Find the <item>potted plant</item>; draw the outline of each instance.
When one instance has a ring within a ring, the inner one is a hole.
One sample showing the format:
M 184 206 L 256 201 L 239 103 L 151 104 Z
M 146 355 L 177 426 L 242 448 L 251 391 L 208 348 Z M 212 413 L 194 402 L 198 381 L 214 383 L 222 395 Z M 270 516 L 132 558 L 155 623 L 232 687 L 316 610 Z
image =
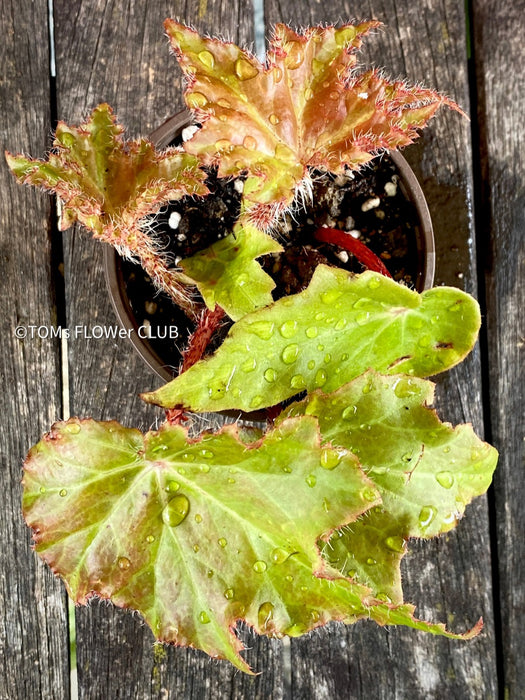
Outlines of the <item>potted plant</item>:
M 459 363 L 474 345 L 481 320 L 476 302 L 460 290 L 444 287 L 417 292 L 390 279 L 376 257 L 365 254 L 373 269 L 357 274 L 319 263 L 304 290 L 273 300 L 271 279 L 258 262 L 261 256 L 277 253 L 282 245 L 268 234 L 278 217 L 310 188 L 312 169 L 343 175 L 371 160 L 379 150 L 407 145 L 442 103 L 457 108 L 451 101 L 427 89 L 389 82 L 375 71 L 354 75 L 355 51 L 376 22 L 308 29 L 302 35 L 278 24 L 265 66 L 233 44 L 201 37 L 183 25 L 167 20 L 166 28 L 188 81 L 185 99 L 200 126 L 184 145 L 158 153 L 148 140 L 126 142 L 108 105 L 100 105 L 80 128 L 58 124 L 53 151 L 46 162 L 8 155 L 10 166 L 19 179 L 56 192 L 62 201 L 61 228 L 78 219 L 100 238 L 140 261 L 147 273 L 197 324 L 178 377 L 142 397 L 167 409 L 167 421 L 157 430 L 144 434 L 116 423 L 74 418 L 56 424 L 28 454 L 24 474 L 24 513 L 39 554 L 63 580 L 77 604 L 97 595 L 141 612 L 159 641 L 199 648 L 248 672 L 234 628 L 241 619 L 261 634 L 298 636 L 335 619 L 349 624 L 367 616 L 380 624 L 397 624 L 465 640 L 479 632 L 481 622 L 463 635 L 415 618 L 414 607 L 403 602 L 399 566 L 411 537 L 433 537 L 454 527 L 470 501 L 487 490 L 498 455 L 466 425 L 451 427 L 430 410 L 434 386 L 426 378 Z M 158 244 L 148 215 L 170 200 L 207 196 L 210 168 L 220 178 L 242 177 L 241 211 L 231 233 L 174 267 Z M 187 411 L 248 411 L 268 409 L 268 428 L 231 425 L 193 437 L 183 425 Z M 234 323 L 213 355 L 201 357 L 218 324 L 227 316 Z M 341 242 L 343 233 L 325 234 Z

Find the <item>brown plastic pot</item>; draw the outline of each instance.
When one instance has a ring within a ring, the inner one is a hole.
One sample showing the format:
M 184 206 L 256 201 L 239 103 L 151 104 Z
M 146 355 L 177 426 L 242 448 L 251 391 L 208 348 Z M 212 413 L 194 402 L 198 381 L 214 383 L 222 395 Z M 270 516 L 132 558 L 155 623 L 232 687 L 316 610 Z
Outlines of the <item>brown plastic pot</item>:
M 404 157 L 396 151 L 389 153 L 400 174 L 399 184 L 404 195 L 415 207 L 419 220 L 419 224 L 416 230 L 418 255 L 418 270 L 415 287 L 420 292 L 431 287 L 434 279 L 435 263 L 435 249 L 432 225 L 430 215 L 423 192 L 413 172 Z M 119 257 L 112 247 L 106 246 L 104 259 L 106 280 L 113 307 L 121 326 L 128 331 L 128 335 L 135 349 L 160 378 L 167 382 L 177 375 L 174 370 L 165 364 L 146 338 L 142 338 L 137 331 L 139 327 L 136 321 L 126 294 Z M 185 110 L 169 118 L 150 135 L 152 142 L 159 148 L 165 148 L 179 135 L 183 128 L 191 124 L 191 114 Z

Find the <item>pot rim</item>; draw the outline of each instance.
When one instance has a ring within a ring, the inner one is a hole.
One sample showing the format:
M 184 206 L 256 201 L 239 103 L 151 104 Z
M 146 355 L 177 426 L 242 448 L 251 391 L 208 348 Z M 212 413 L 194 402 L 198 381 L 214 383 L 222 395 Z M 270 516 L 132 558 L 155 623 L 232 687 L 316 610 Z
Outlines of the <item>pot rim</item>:
M 162 360 L 145 338 L 141 338 L 138 333 L 139 324 L 136 322 L 128 300 L 123 293 L 122 277 L 118 265 L 118 254 L 112 246 L 106 245 L 104 252 L 104 268 L 106 283 L 113 309 L 122 328 L 128 331 L 127 335 L 135 349 L 151 369 L 164 381 L 170 381 L 176 376 Z M 418 243 L 421 250 L 420 259 L 422 270 L 418 277 L 416 285 L 421 292 L 433 286 L 436 256 L 433 229 L 430 214 L 424 194 L 418 180 L 405 158 L 398 152 L 388 152 L 400 174 L 400 184 L 404 194 L 415 207 L 419 218 Z M 191 113 L 185 109 L 169 118 L 150 134 L 149 138 L 157 148 L 167 148 L 176 133 L 193 122 Z

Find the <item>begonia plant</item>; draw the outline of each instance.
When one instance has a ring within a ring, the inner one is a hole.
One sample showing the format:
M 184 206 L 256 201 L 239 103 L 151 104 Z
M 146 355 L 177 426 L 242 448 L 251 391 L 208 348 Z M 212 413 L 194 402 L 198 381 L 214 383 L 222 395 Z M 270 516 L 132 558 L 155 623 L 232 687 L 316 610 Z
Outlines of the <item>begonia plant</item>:
M 59 196 L 61 230 L 78 220 L 97 237 L 143 265 L 150 278 L 198 325 L 176 379 L 142 397 L 167 410 L 165 424 L 145 434 L 112 421 L 73 418 L 58 423 L 30 450 L 25 462 L 23 508 L 38 553 L 62 579 L 75 602 L 83 605 L 94 595 L 140 612 L 159 641 L 201 649 L 250 673 L 235 626 L 242 621 L 262 635 L 296 637 L 335 620 L 349 624 L 366 617 L 382 625 L 402 625 L 455 639 L 467 639 L 479 633 L 481 621 L 468 632 L 451 632 L 441 623 L 423 622 L 403 599 L 400 569 L 410 538 L 432 538 L 455 527 L 471 500 L 487 491 L 497 460 L 496 450 L 476 436 L 470 426 L 443 423 L 431 408 L 434 386 L 427 378 L 457 365 L 474 347 L 480 324 L 479 306 L 471 296 L 455 288 L 440 287 L 419 293 L 390 279 L 383 263 L 343 231 L 320 230 L 317 238 L 346 248 L 370 268 L 359 275 L 321 264 L 304 290 L 274 301 L 274 282 L 259 260 L 283 247 L 272 234 L 283 211 L 307 203 L 315 173 L 344 174 L 358 169 L 382 152 L 410 144 L 442 104 L 460 111 L 452 100 L 426 88 L 388 79 L 376 70 L 357 72 L 356 51 L 377 22 L 308 28 L 302 34 L 277 24 L 264 64 L 235 44 L 201 36 L 181 23 L 167 19 L 165 29 L 186 80 L 185 100 L 198 126 L 183 144 L 158 153 L 147 139 L 126 141 L 109 105 L 100 104 L 78 128 L 59 122 L 50 156 L 45 161 L 7 154 L 8 163 L 19 181 L 43 187 Z M 175 265 L 158 243 L 151 218 L 163 205 L 186 196 L 207 197 L 207 176 L 213 170 L 219 178 L 242 178 L 241 212 L 230 234 Z M 268 410 L 268 427 L 247 429 L 237 422 L 194 436 L 183 424 L 188 412 Z M 205 346 L 224 316 L 234 322 L 216 352 L 204 357 Z

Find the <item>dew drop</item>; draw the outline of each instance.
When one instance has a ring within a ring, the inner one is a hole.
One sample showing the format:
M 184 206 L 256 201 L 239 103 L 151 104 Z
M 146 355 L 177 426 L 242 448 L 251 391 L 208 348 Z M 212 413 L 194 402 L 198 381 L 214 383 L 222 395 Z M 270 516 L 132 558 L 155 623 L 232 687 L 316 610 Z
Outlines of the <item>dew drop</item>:
M 256 321 L 248 326 L 249 330 L 263 340 L 267 340 L 271 338 L 273 334 L 274 330 L 274 323 L 269 321 Z
M 220 106 L 227 109 L 231 107 L 231 106 L 230 102 L 226 99 L 224 98 L 220 98 L 217 103 Z
M 316 483 L 316 477 L 314 474 L 310 474 L 305 480 L 308 486 L 311 488 L 315 487 Z
M 190 505 L 187 497 L 182 494 L 180 494 L 173 497 L 164 508 L 162 512 L 162 518 L 164 523 L 169 526 L 175 527 L 181 524 L 188 514 Z
M 206 611 L 201 611 L 199 615 L 199 621 L 203 624 L 207 624 L 211 622 L 210 618 Z
M 394 391 L 395 395 L 399 398 L 406 398 L 418 394 L 418 388 L 417 384 L 413 380 L 406 378 L 401 378 L 395 382 L 394 387 Z
M 46 488 L 43 486 L 41 486 L 39 490 L 39 491 L 41 494 L 45 494 L 46 492 Z
M 214 457 L 214 453 L 212 450 L 206 449 L 201 449 L 200 453 L 203 458 L 207 460 L 209 460 L 213 458 Z
M 209 473 L 210 471 L 210 467 L 208 464 L 204 464 L 204 463 L 199 466 L 201 472 L 205 473 Z
M 374 277 L 369 281 L 368 285 L 369 289 L 376 289 L 380 287 L 381 286 L 381 282 L 380 278 L 376 277 Z
M 297 374 L 291 377 L 290 384 L 291 388 L 299 390 L 303 389 L 306 387 L 306 383 L 304 378 L 301 374 Z
M 214 575 L 214 570 L 210 569 L 207 572 L 207 576 L 208 578 L 212 578 Z
M 326 383 L 327 379 L 327 374 L 325 370 L 323 369 L 319 369 L 316 374 L 314 380 L 315 385 L 316 387 L 320 387 L 324 385 Z
M 272 561 L 276 564 L 282 564 L 291 556 L 291 552 L 279 547 L 272 550 L 271 557 Z
M 277 376 L 277 373 L 273 368 L 269 368 L 265 370 L 264 374 L 264 378 L 268 383 L 272 383 L 276 380 Z
M 431 505 L 423 506 L 419 514 L 419 522 L 420 526 L 425 528 L 429 526 L 433 521 L 436 517 L 437 511 L 435 507 Z
M 258 619 L 259 627 L 263 629 L 266 627 L 273 618 L 274 611 L 274 607 L 272 603 L 267 601 L 260 605 L 258 612 Z
M 311 326 L 306 329 L 305 333 L 308 338 L 312 339 L 317 337 L 318 335 L 318 328 L 315 326 Z
M 273 113 L 269 115 L 269 120 L 272 125 L 277 125 L 280 121 L 279 117 L 275 114 Z
M 335 327 L 334 325 L 335 330 L 342 330 L 346 327 L 347 323 L 347 320 L 345 319 L 339 319 L 335 325 Z
M 261 395 L 257 395 L 252 398 L 252 399 L 250 403 L 250 407 L 253 408 L 257 408 L 262 405 L 264 399 Z
M 146 537 L 146 542 L 150 544 L 154 542 L 155 541 L 155 537 L 151 534 Z
M 287 465 L 286 465 L 282 467 L 282 471 L 287 474 L 292 473 L 292 468 Z
M 392 599 L 385 593 L 381 592 L 376 595 L 376 597 L 377 599 L 383 602 L 388 603 L 392 603 Z
M 361 491 L 361 495 L 363 499 L 367 501 L 372 502 L 376 500 L 377 496 L 376 492 L 372 489 L 368 488 L 366 488 Z
M 230 477 L 230 478 L 227 479 L 228 484 L 233 484 L 235 483 L 235 479 L 234 479 Z
M 200 523 L 202 522 L 202 517 L 201 515 L 197 513 L 194 518 L 195 520 L 195 522 Z
M 243 140 L 243 146 L 248 150 L 252 151 L 256 149 L 257 147 L 257 142 L 255 138 L 249 135 L 247 135 Z
M 287 339 L 292 337 L 296 334 L 297 330 L 297 322 L 293 320 L 287 320 L 280 326 L 279 331 L 282 336 Z
M 365 325 L 368 321 L 369 317 L 369 313 L 367 312 L 361 311 L 363 312 L 359 312 L 356 316 L 356 323 L 360 326 L 361 326 Z
M 283 72 L 281 68 L 276 66 L 272 71 L 273 79 L 276 84 L 280 82 L 281 81 L 283 76 Z
M 220 139 L 215 142 L 215 147 L 217 151 L 231 150 L 233 146 L 233 144 L 227 139 Z
M 81 430 L 81 428 L 79 424 L 75 422 L 72 422 L 67 424 L 66 425 L 64 429 L 65 431 L 66 432 L 70 434 L 78 434 Z
M 322 449 L 321 456 L 321 466 L 327 470 L 331 470 L 338 466 L 341 460 L 341 455 L 333 449 L 328 449 Z
M 454 478 L 451 472 L 447 471 L 441 471 L 436 474 L 436 479 L 441 486 L 447 489 L 449 489 L 453 486 L 454 482 Z
M 218 400 L 222 398 L 225 394 L 227 390 L 227 384 L 222 380 L 215 380 L 209 383 L 208 389 L 208 393 L 211 400 Z
M 261 560 L 257 560 L 253 565 L 253 570 L 257 573 L 263 573 L 267 570 L 267 565 L 265 561 Z
M 186 462 L 194 462 L 195 460 L 195 455 L 192 453 L 185 452 L 182 456 L 182 460 Z
M 59 496 L 61 497 L 65 497 L 67 494 L 67 490 L 65 489 L 61 489 L 59 492 Z
M 300 43 L 295 41 L 290 41 L 286 46 L 287 55 L 285 59 L 285 65 L 289 70 L 293 70 L 298 68 L 303 63 L 304 59 L 304 51 Z
M 202 108 L 206 105 L 208 101 L 206 97 L 202 93 L 198 92 L 194 92 L 187 95 L 186 97 L 186 101 L 190 109 Z
M 198 544 L 194 544 L 193 546 L 193 550 L 196 554 L 200 549 L 200 548 Z
M 321 616 L 318 610 L 311 610 L 310 613 L 310 617 L 314 623 L 318 622 L 321 618 Z
M 241 366 L 241 370 L 246 373 L 247 373 L 251 372 L 255 370 L 257 366 L 257 363 L 255 357 L 251 357 L 245 361 Z
M 290 583 L 291 582 L 293 581 L 293 576 L 289 574 L 285 576 L 285 580 Z
M 230 600 L 234 598 L 234 590 L 233 588 L 229 588 L 225 590 L 223 596 L 228 600 Z
M 377 564 L 377 562 L 374 558 L 370 557 L 366 560 L 367 565 L 372 566 L 376 564 Z
M 210 51 L 204 50 L 198 53 L 198 57 L 203 65 L 211 69 L 215 66 L 215 60 L 213 55 Z
M 131 561 L 126 557 L 119 557 L 117 561 L 118 566 L 120 570 L 125 570 L 129 569 L 131 565 Z
M 403 537 L 399 536 L 388 536 L 385 541 L 386 547 L 392 551 L 399 553 L 405 553 L 405 541 Z
M 299 346 L 294 343 L 285 347 L 281 355 L 282 360 L 286 364 L 293 364 L 296 360 L 298 356 L 299 352 Z
M 357 574 L 357 573 L 356 569 L 349 569 L 346 573 L 346 575 L 350 578 L 355 578 Z
M 313 90 L 310 88 L 306 88 L 304 92 L 304 97 L 306 101 L 310 100 L 313 98 L 314 94 Z
M 353 405 L 349 406 L 348 406 L 343 410 L 342 414 L 342 418 L 345 420 L 352 420 L 355 416 L 357 412 L 357 406 Z
M 234 69 L 237 76 L 242 81 L 250 79 L 255 77 L 258 73 L 258 69 L 252 64 L 243 57 L 239 57 L 235 62 Z
M 362 393 L 366 395 L 367 394 L 371 392 L 373 388 L 372 382 L 369 381 L 364 385 L 362 389 Z
M 165 489 L 166 490 L 164 491 L 173 493 L 177 492 L 180 488 L 180 484 L 176 481 L 175 480 L 171 480 L 166 484 Z
M 227 545 L 227 540 L 224 538 L 219 538 L 218 540 L 218 544 L 219 544 L 221 548 L 225 548 Z
M 333 305 L 335 301 L 336 301 L 340 298 L 342 293 L 341 291 L 332 289 L 332 290 L 325 292 L 321 293 L 321 300 L 324 304 L 329 305 Z

